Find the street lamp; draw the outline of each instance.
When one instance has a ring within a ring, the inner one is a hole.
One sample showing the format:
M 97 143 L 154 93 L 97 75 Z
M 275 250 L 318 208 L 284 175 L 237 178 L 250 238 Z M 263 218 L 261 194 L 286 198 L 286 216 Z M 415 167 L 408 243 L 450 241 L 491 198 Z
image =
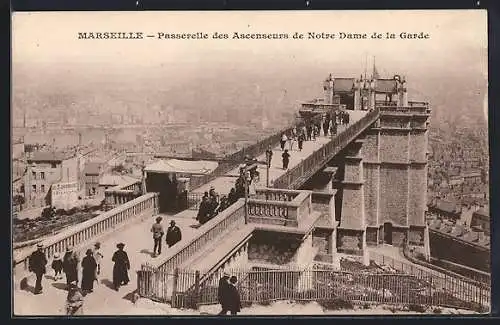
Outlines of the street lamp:
M 271 148 L 268 148 L 266 151 L 266 163 L 267 167 L 266 174 L 266 187 L 269 188 L 270 186 L 269 174 L 271 163 L 271 161 L 273 153 Z

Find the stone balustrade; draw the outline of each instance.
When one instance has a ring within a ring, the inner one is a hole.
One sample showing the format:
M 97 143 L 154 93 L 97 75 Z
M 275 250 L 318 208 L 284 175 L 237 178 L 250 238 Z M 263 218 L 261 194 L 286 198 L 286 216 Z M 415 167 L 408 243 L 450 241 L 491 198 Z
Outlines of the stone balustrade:
M 311 191 L 287 191 L 279 190 L 259 189 L 257 192 L 257 197 L 268 197 L 273 196 L 279 199 L 285 199 L 283 200 L 266 200 L 255 198 L 248 199 L 248 213 L 249 221 L 255 223 L 259 223 L 297 227 L 301 219 L 307 218 L 312 211 Z M 290 201 L 287 200 L 292 197 L 294 198 Z
M 177 267 L 178 267 L 207 245 L 234 228 L 245 223 L 244 216 L 244 200 L 240 199 L 221 213 L 203 225 L 199 229 L 199 234 L 191 240 L 184 243 L 180 243 L 172 248 L 167 256 L 164 260 L 156 260 L 151 264 L 143 265 L 143 269 L 149 269 L 154 266 L 158 271 L 171 272 Z
M 294 190 L 283 189 L 269 188 L 256 188 L 256 195 L 252 198 L 274 201 L 283 201 L 287 202 L 291 201 L 297 197 L 300 193 L 300 191 Z
M 158 193 L 148 193 L 113 209 L 103 213 L 96 217 L 66 229 L 57 234 L 42 241 L 45 253 L 48 259 L 52 258 L 55 253 L 60 252 L 64 252 L 67 247 L 71 246 L 75 247 L 86 244 L 96 237 L 113 229 L 117 226 L 147 213 L 153 215 L 158 213 Z M 30 253 L 28 253 L 19 257 L 14 263 L 16 266 L 20 265 L 24 265 L 24 270 L 28 269 L 28 261 Z
M 120 205 L 132 200 L 141 194 L 141 180 L 134 180 L 122 185 L 118 185 L 111 188 L 105 190 L 105 202 L 110 205 Z

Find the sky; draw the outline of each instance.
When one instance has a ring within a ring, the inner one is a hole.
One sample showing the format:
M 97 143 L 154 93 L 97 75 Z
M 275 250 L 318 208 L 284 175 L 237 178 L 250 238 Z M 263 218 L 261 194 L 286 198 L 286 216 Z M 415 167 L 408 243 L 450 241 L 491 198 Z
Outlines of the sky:
M 57 12 L 15 13 L 13 17 L 13 61 L 30 63 L 79 62 L 94 62 L 130 64 L 152 64 L 171 61 L 189 63 L 203 57 L 212 61 L 245 60 L 249 58 L 272 59 L 295 56 L 316 60 L 327 60 L 334 55 L 348 56 L 363 63 L 366 53 L 383 58 L 390 56 L 405 56 L 409 61 L 430 54 L 445 56 L 465 46 L 480 48 L 487 46 L 486 11 L 472 10 L 440 11 L 354 11 L 288 12 L 267 11 L 263 12 Z M 432 38 L 428 40 L 215 40 L 167 40 L 149 39 L 137 41 L 125 40 L 78 40 L 77 32 L 138 31 L 150 34 L 161 32 L 201 32 L 212 33 L 253 32 L 284 33 L 303 32 L 353 33 L 392 32 L 398 34 L 402 32 L 427 32 Z M 236 57 L 230 54 L 242 53 Z
M 108 80 L 115 79 L 119 82 L 126 77 L 152 78 L 156 70 L 166 71 L 173 81 L 188 80 L 202 77 L 216 78 L 219 68 L 247 71 L 259 75 L 272 74 L 277 75 L 293 69 L 307 75 L 310 67 L 339 71 L 349 76 L 356 75 L 366 67 L 369 73 L 375 57 L 379 72 L 386 75 L 395 71 L 404 75 L 420 75 L 424 72 L 441 69 L 448 72 L 459 73 L 468 69 L 479 69 L 487 80 L 487 15 L 485 10 L 448 10 L 416 11 L 290 11 L 194 12 L 52 12 L 14 13 L 12 20 L 12 42 L 13 88 L 23 86 L 16 83 L 16 69 L 21 66 L 28 71 L 45 68 L 48 74 L 56 75 L 65 83 L 65 76 L 70 74 L 83 76 L 105 74 Z M 415 33 L 428 33 L 431 38 L 426 40 L 390 39 L 374 40 L 312 40 L 308 39 L 266 40 L 214 40 L 160 40 L 155 38 L 139 40 L 78 40 L 78 32 L 107 32 L 142 32 L 146 34 L 204 32 L 210 35 L 215 32 L 232 34 L 233 32 L 250 33 L 305 33 L 311 32 L 340 33 L 395 33 L 398 39 L 400 32 Z M 31 76 L 40 79 L 39 83 L 43 83 L 41 76 Z M 152 71 L 150 76 L 143 71 Z

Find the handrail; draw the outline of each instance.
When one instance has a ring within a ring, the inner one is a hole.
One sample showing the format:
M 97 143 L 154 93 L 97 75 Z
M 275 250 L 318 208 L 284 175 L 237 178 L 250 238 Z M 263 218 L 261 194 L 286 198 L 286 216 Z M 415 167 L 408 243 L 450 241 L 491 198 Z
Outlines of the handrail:
M 157 201 L 158 193 L 149 193 L 127 202 L 113 209 L 103 213 L 98 216 L 66 229 L 51 237 L 44 239 L 42 242 L 46 254 L 48 258 L 52 257 L 56 252 L 61 252 L 69 246 L 76 246 L 108 230 L 113 228 L 118 224 L 128 221 L 130 219 L 143 214 L 144 212 L 153 210 L 153 214 L 157 213 L 158 206 Z M 26 268 L 29 257 L 32 252 L 24 252 L 14 261 L 15 265 L 24 263 Z
M 351 125 L 345 130 L 336 136 L 330 141 L 317 150 L 311 155 L 305 159 L 300 163 L 279 177 L 274 182 L 273 187 L 278 188 L 292 188 L 299 187 L 303 182 L 303 180 L 307 179 L 315 173 L 325 164 L 330 160 L 351 141 L 355 138 L 369 126 L 377 120 L 379 116 L 379 108 L 375 108 L 359 120 Z

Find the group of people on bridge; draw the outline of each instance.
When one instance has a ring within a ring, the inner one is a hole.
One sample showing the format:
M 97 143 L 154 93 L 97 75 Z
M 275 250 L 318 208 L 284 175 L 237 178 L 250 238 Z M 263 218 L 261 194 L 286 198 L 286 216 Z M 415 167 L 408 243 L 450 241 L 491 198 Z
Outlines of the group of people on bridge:
M 101 264 L 104 257 L 100 249 L 100 243 L 96 242 L 93 249 L 87 249 L 85 256 L 81 261 L 78 255 L 71 246 L 68 246 L 62 260 L 59 253 L 55 253 L 52 260 L 51 266 L 54 272 L 52 279 L 56 281 L 63 279 L 62 272 L 65 274 L 68 293 L 66 303 L 66 312 L 70 315 L 76 315 L 83 314 L 83 297 L 93 292 L 95 282 L 99 283 L 99 278 L 101 271 Z M 127 285 L 129 282 L 128 270 L 130 269 L 130 264 L 128 256 L 124 250 L 125 244 L 118 242 L 117 249 L 110 260 L 114 262 L 113 273 L 113 287 L 117 292 L 122 285 Z M 43 294 L 42 279 L 47 272 L 46 268 L 48 263 L 43 244 L 38 244 L 37 249 L 29 258 L 29 271 L 34 273 L 36 278 L 34 294 Z M 81 287 L 78 289 L 79 271 L 79 266 L 81 266 Z
M 256 159 L 252 159 L 247 156 L 245 159 L 245 165 L 240 167 L 240 175 L 237 179 L 235 185 L 227 195 L 219 196 L 214 187 L 211 187 L 209 191 L 204 193 L 200 203 L 196 219 L 200 224 L 204 224 L 210 220 L 240 199 L 245 197 L 246 188 L 250 193 L 259 179 L 259 173 L 257 169 L 257 164 Z

